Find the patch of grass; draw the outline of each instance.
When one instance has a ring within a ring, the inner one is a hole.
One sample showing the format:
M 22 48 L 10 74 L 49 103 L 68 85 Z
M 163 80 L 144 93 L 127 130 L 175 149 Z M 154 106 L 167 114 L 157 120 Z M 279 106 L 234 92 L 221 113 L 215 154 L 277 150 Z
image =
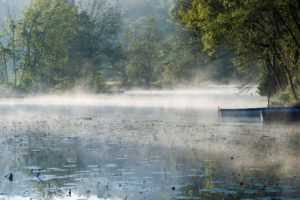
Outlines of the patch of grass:
M 287 89 L 287 90 L 280 92 L 274 96 L 274 100 L 275 102 L 286 106 L 290 106 L 295 104 L 296 103 L 294 97 L 293 97 L 291 92 L 290 89 Z

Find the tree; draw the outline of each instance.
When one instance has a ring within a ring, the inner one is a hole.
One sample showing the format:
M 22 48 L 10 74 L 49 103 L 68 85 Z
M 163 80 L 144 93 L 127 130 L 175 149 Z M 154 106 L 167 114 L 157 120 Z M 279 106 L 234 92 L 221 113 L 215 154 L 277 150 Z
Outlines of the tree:
M 9 31 L 10 29 L 11 34 L 11 38 L 9 46 L 11 47 L 11 51 L 13 63 L 14 80 L 14 85 L 16 88 L 17 84 L 17 75 L 18 69 L 16 65 L 17 65 L 17 60 L 16 43 L 16 27 L 17 27 L 14 19 L 10 18 Z
M 4 45 L 0 43 L 0 51 L 1 56 L 0 58 L 2 67 L 3 65 L 3 70 L 1 71 L 2 75 L 2 83 L 5 83 L 7 86 L 9 83 L 8 68 L 7 64 L 8 66 L 7 62 L 9 59 L 8 55 L 9 51 L 5 46 L 2 46 Z
M 101 88 L 103 83 L 103 79 L 102 75 L 106 69 L 106 71 L 114 71 L 114 67 L 120 58 L 120 47 L 119 36 L 122 26 L 122 13 L 118 7 L 110 5 L 104 0 L 90 0 L 81 5 L 80 6 L 81 10 L 77 17 L 76 26 L 76 31 L 71 43 L 70 54 L 71 52 L 71 65 L 76 66 L 69 74 L 74 78 L 76 73 L 78 79 L 85 79 L 89 76 L 88 80 L 84 80 L 90 87 Z M 109 74 L 106 76 L 114 76 Z
M 199 1 L 193 0 L 186 1 L 178 0 L 176 5 L 175 14 L 175 18 L 186 26 L 198 30 L 201 35 L 201 39 L 204 48 L 208 53 L 213 54 L 220 48 L 234 52 L 235 63 L 237 67 L 246 71 L 254 67 L 259 67 L 260 72 L 268 71 L 271 81 L 276 84 L 276 89 L 285 89 L 288 85 L 296 101 L 298 99 L 297 88 L 299 86 L 298 82 L 299 54 L 299 41 L 300 36 L 299 21 L 299 3 L 295 0 L 283 1 L 285 0 L 274 0 L 261 1 L 257 0 L 251 1 L 245 1 L 229 0 L 223 1 L 219 0 L 215 1 L 211 0 L 206 1 L 202 0 Z
M 207 53 L 202 51 L 203 46 L 199 38 L 200 36 L 197 30 L 184 28 L 186 27 L 179 26 L 174 32 L 165 42 L 164 57 L 165 71 L 164 71 L 166 78 L 169 81 L 176 83 L 177 82 L 184 82 L 188 84 L 194 81 L 199 82 L 213 80 L 222 83 L 226 82 L 234 76 L 235 72 L 234 67 L 232 63 L 232 55 L 229 53 L 226 54 L 221 48 L 214 56 L 209 56 Z
M 148 18 L 141 18 L 136 21 L 128 28 L 127 35 L 129 43 L 128 44 L 128 57 L 130 58 L 128 66 L 129 68 L 128 73 L 129 81 L 134 84 L 141 85 L 146 87 L 150 87 L 152 82 L 155 81 L 155 73 L 157 68 L 157 64 L 159 60 L 160 48 L 161 48 L 160 44 L 162 40 L 160 32 L 156 24 L 156 21 L 154 17 L 150 17 Z
M 23 60 L 22 58 L 23 69 L 21 79 L 21 86 L 25 88 L 30 81 L 32 86 L 37 84 L 42 85 L 42 89 L 46 89 L 50 87 L 63 87 L 65 84 L 64 74 L 67 69 L 65 67 L 68 61 L 69 48 L 68 48 L 71 36 L 74 34 L 76 15 L 76 8 L 73 4 L 66 1 L 56 0 L 34 0 L 31 6 L 25 10 L 24 19 L 20 21 L 20 27 L 19 36 L 20 44 L 23 50 Z
M 12 13 L 10 9 L 8 7 L 8 20 L 4 25 L 2 30 L 4 33 L 4 37 L 2 45 L 1 43 L 2 49 L 2 56 L 3 64 L 5 71 L 6 83 L 8 84 L 9 83 L 8 72 L 8 64 L 11 58 L 12 64 L 12 70 L 11 70 L 13 74 L 13 86 L 16 87 L 18 83 L 18 73 L 19 69 L 17 65 L 17 62 L 19 58 L 19 50 L 16 45 L 17 41 L 16 37 L 17 31 L 17 27 L 16 18 Z
M 110 5 L 106 0 L 88 0 L 82 5 L 77 4 L 72 0 L 33 0 L 30 6 L 25 9 L 23 14 L 23 18 L 16 20 L 12 17 L 7 24 L 6 31 L 7 44 L 3 45 L 1 53 L 2 62 L 6 72 L 14 71 L 14 87 L 26 91 L 46 91 L 52 89 L 67 89 L 73 87 L 79 82 L 87 82 L 88 86 L 97 89 L 103 88 L 103 73 L 106 79 L 114 78 L 115 67 L 121 58 L 121 48 L 119 39 L 119 35 L 122 27 L 122 14 L 120 10 L 117 6 Z M 6 78 L 8 83 L 9 74 Z

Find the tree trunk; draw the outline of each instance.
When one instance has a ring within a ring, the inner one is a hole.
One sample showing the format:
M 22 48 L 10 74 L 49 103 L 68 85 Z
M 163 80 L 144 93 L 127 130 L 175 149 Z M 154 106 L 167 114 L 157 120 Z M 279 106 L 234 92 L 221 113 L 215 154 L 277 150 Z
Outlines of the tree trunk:
M 280 90 L 282 90 L 282 86 L 278 75 L 273 68 L 274 68 L 274 65 L 271 64 L 270 60 L 267 60 L 266 63 L 267 68 L 269 72 L 271 78 L 271 74 L 272 74 L 274 78 L 279 89 Z
M 16 59 L 15 44 L 15 32 L 16 26 L 14 20 L 11 20 L 11 24 L 12 38 L 12 51 L 13 63 L 14 79 L 14 85 L 16 88 L 17 84 L 17 74 Z
M 298 96 L 296 91 L 295 86 L 293 82 L 292 75 L 290 71 L 283 61 L 282 57 L 281 59 L 280 50 L 279 51 L 277 47 L 276 48 L 276 43 L 275 45 L 274 41 L 270 40 L 272 46 L 274 51 L 275 56 L 276 55 L 280 62 L 280 65 L 278 66 L 281 66 L 287 79 L 288 83 L 291 88 L 293 96 L 294 96 L 295 100 L 298 100 Z
M 284 65 L 283 66 L 283 67 L 285 70 L 288 78 L 289 84 L 291 88 L 293 96 L 294 96 L 295 100 L 298 100 L 298 96 L 293 82 L 291 73 L 288 68 Z
M 284 18 L 276 8 L 274 8 L 273 11 L 275 21 L 281 21 L 282 23 L 290 34 L 298 48 L 300 48 L 300 44 L 297 38 L 293 32 L 292 28 L 289 25 L 285 20 Z
M 5 81 L 7 85 L 9 81 L 8 78 L 8 74 L 7 65 L 6 54 L 6 50 L 4 47 L 3 52 L 3 59 L 5 74 Z

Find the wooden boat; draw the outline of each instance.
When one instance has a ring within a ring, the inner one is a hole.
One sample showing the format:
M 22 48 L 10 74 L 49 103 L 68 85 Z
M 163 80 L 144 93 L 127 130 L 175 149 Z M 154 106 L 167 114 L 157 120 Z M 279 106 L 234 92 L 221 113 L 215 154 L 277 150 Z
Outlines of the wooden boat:
M 298 106 L 296 107 L 287 107 L 275 108 L 271 108 L 261 111 L 261 118 L 263 122 L 268 122 L 266 123 L 275 122 L 300 122 L 300 107 Z
M 260 117 L 260 114 L 262 110 L 267 109 L 265 108 L 245 108 L 243 109 L 219 109 L 219 113 L 220 117 Z
M 245 121 L 253 121 L 274 122 L 300 122 L 300 106 L 295 106 L 291 107 L 271 107 L 255 108 L 233 109 L 219 109 L 219 115 L 220 119 L 224 120 L 228 120 L 228 119 L 232 120 Z

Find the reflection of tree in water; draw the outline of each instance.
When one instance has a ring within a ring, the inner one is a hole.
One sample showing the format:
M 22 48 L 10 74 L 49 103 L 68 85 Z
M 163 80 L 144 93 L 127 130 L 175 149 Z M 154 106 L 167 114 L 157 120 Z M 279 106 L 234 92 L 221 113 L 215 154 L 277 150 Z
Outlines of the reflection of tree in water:
M 205 161 L 204 170 L 205 177 L 204 184 L 204 189 L 213 189 L 215 187 L 214 180 L 215 173 L 216 167 L 216 163 L 213 161 L 207 161 L 206 163 Z
M 300 134 L 298 133 L 293 133 L 289 135 L 289 140 L 287 142 L 289 147 L 293 150 L 294 150 L 294 153 L 298 153 L 300 149 Z
M 222 166 L 222 163 L 218 161 L 206 161 L 203 165 L 204 176 L 194 177 L 189 179 L 189 185 L 182 189 L 182 193 L 189 198 L 198 198 L 206 200 L 211 200 L 218 199 L 229 200 L 265 197 L 276 198 L 274 197 L 287 198 L 295 198 L 300 196 L 299 185 L 300 187 L 300 182 L 296 175 L 286 178 L 280 171 L 280 165 L 272 164 L 274 165 L 266 165 L 263 170 L 259 168 L 245 169 L 239 169 L 237 173 L 232 169 Z M 232 171 L 231 176 L 229 173 Z
M 202 189 L 203 190 L 210 190 L 214 189 L 215 185 L 214 183 L 214 179 L 216 167 L 216 165 L 214 161 L 208 161 L 204 162 L 204 175 L 203 180 L 199 181 L 200 180 L 196 180 L 197 178 L 192 179 L 193 183 L 190 189 L 189 187 L 186 192 L 188 197 L 202 197 L 203 195 Z M 201 184 L 201 187 L 199 187 L 199 184 Z M 197 183 L 198 181 L 198 185 Z
M 205 161 L 203 164 L 204 172 L 204 176 L 202 177 L 195 178 L 190 179 L 191 183 L 188 187 L 183 190 L 185 190 L 184 192 L 188 198 L 198 198 L 206 200 L 222 199 L 226 200 L 228 199 L 232 200 L 239 199 L 239 197 L 230 193 L 230 191 L 226 191 L 226 189 L 220 189 L 224 191 L 220 191 L 218 188 L 217 174 L 218 168 L 217 170 L 218 165 L 216 161 Z
M 267 197 L 274 198 L 296 198 L 300 196 L 300 178 L 299 171 L 300 165 L 298 165 L 300 136 L 298 132 L 282 129 L 271 128 L 266 126 L 261 128 L 262 130 L 256 132 L 252 131 L 247 126 L 245 131 L 239 127 L 233 130 L 234 137 L 228 137 L 227 140 L 220 141 L 221 136 L 212 144 L 215 145 L 219 144 L 222 147 L 231 149 L 224 152 L 212 150 L 211 152 L 201 155 L 202 158 L 211 159 L 216 161 L 203 162 L 203 177 L 192 178 L 186 181 L 191 184 L 181 190 L 187 197 L 205 199 L 235 199 Z
M 43 125 L 38 129 L 32 129 L 24 133 L 16 134 L 17 130 L 13 129 L 13 133 L 9 138 L 1 140 L 5 145 L 1 150 L 10 146 L 3 157 L 10 157 L 10 163 L 11 169 L 17 167 L 24 177 L 25 184 L 33 190 L 38 190 L 31 192 L 40 197 L 50 198 L 68 195 L 68 191 L 72 188 L 72 194 L 82 194 L 87 196 L 87 187 L 92 187 L 90 194 L 95 196 L 98 186 L 105 188 L 107 183 L 120 185 L 123 187 L 129 178 L 137 178 L 127 184 L 133 186 L 131 192 L 139 193 L 145 187 L 166 187 L 168 195 L 181 195 L 185 197 L 207 199 L 230 199 L 253 198 L 269 196 L 274 197 L 299 197 L 300 180 L 297 176 L 299 167 L 293 163 L 295 170 L 285 169 L 287 163 L 284 157 L 298 158 L 297 133 L 285 136 L 283 140 L 278 141 L 273 139 L 273 135 L 250 136 L 236 133 L 233 138 L 225 140 L 221 137 L 209 137 L 208 143 L 212 148 L 208 148 L 200 137 L 202 146 L 194 142 L 194 137 L 186 141 L 187 145 L 181 148 L 175 145 L 165 146 L 157 144 L 161 138 L 159 133 L 152 141 L 152 133 L 142 144 L 136 141 L 145 138 L 144 134 L 134 140 L 130 131 L 124 131 L 115 137 L 111 133 L 111 126 L 118 126 L 113 123 L 105 126 L 97 121 L 94 128 L 89 130 L 89 134 L 80 136 L 68 130 L 68 133 L 62 131 L 60 126 L 58 134 L 54 131 L 47 132 L 47 127 Z M 88 165 L 98 165 L 95 170 L 102 170 L 106 164 L 118 164 L 116 169 L 106 168 L 103 172 L 90 170 Z M 152 130 L 153 124 L 141 123 L 138 129 L 135 121 L 130 124 L 139 132 L 149 124 Z M 107 135 L 94 135 L 93 131 L 102 130 L 107 126 Z M 155 180 L 154 184 L 144 178 L 150 176 Z M 125 143 L 124 137 L 130 137 L 130 141 Z M 78 121 L 84 123 L 92 123 L 92 121 Z M 236 132 L 247 132 L 239 128 Z M 117 190 L 110 190 L 111 195 Z M 231 149 L 224 152 L 223 150 L 230 147 Z M 135 174 L 130 174 L 132 168 Z M 75 124 L 68 124 L 69 128 Z M 124 157 L 128 161 L 121 161 Z M 86 175 L 80 171 L 87 171 Z M 139 186 L 134 185 L 136 180 Z M 112 158 L 122 159 L 117 161 Z M 100 180 L 102 185 L 97 185 Z M 61 126 L 67 126 L 61 122 Z M 187 132 L 184 128 L 181 132 Z M 81 133 L 86 130 L 77 131 Z M 15 153 L 17 159 L 13 158 Z
M 57 144 L 57 139 L 53 139 L 46 133 L 31 133 L 31 132 L 27 134 L 28 142 L 28 148 L 26 153 L 22 152 L 21 157 L 19 158 L 22 163 L 23 168 L 19 169 L 32 181 L 30 181 L 34 188 L 39 192 L 41 197 L 53 198 L 59 196 L 66 194 L 61 188 L 67 189 L 66 184 L 74 182 L 74 177 L 72 177 L 75 173 L 84 168 L 79 156 L 76 155 L 77 148 L 73 148 L 78 146 L 78 142 L 73 138 L 60 138 L 63 140 L 69 140 L 70 143 L 63 148 L 54 149 Z M 60 137 L 58 136 L 51 136 L 54 137 Z M 52 168 L 54 170 L 49 170 Z

